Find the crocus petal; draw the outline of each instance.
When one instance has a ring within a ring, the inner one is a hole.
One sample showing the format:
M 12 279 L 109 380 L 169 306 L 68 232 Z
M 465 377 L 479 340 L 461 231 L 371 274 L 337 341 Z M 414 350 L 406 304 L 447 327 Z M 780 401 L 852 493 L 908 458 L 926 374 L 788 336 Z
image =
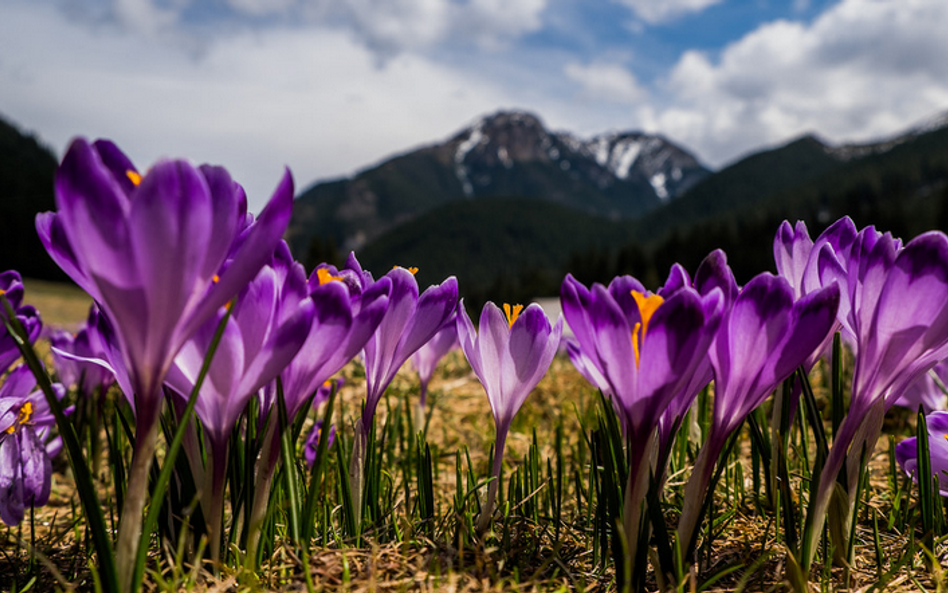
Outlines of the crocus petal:
M 684 287 L 693 285 L 691 279 L 687 271 L 680 264 L 676 263 L 671 266 L 668 277 L 663 285 L 656 293 L 667 299 L 670 295 Z M 644 293 L 644 289 L 638 291 Z
M 739 289 L 734 275 L 727 262 L 726 254 L 721 249 L 716 249 L 703 259 L 696 272 L 694 280 L 694 288 L 702 295 L 706 295 L 716 288 L 721 289 L 724 300 L 724 307 L 728 309 L 737 296 Z
M 477 346 L 477 333 L 462 301 L 458 304 L 458 312 L 456 318 L 457 329 L 460 345 L 464 354 L 476 376 L 480 379 L 483 375 L 480 351 Z
M 505 395 L 509 400 L 503 403 L 509 416 L 513 416 L 546 373 L 557 351 L 562 333 L 562 318 L 559 318 L 552 329 L 548 319 L 540 306 L 534 302 L 524 310 L 510 329 L 508 346 L 510 366 L 506 368 L 503 378 Z
M 212 285 L 182 328 L 180 334 L 189 335 L 218 309 L 244 288 L 247 284 L 270 259 L 287 225 L 292 211 L 293 183 L 290 173 L 286 171 L 276 190 L 256 221 L 243 233 L 236 251 L 231 255 L 226 268 L 220 275 L 218 282 Z
M 804 293 L 804 275 L 813 247 L 813 242 L 810 238 L 804 221 L 798 221 L 795 226 L 791 228 L 789 222 L 784 221 L 780 226 L 775 237 L 773 248 L 777 273 L 789 282 L 794 291 L 795 298 L 800 298 Z
M 125 260 L 130 245 L 126 217 L 130 206 L 128 198 L 111 174 L 103 165 L 96 150 L 83 139 L 77 139 L 70 146 L 56 174 L 56 202 L 66 235 L 73 249 L 97 256 L 83 259 L 83 266 L 88 273 L 111 283 L 122 286 L 130 284 L 133 277 Z
M 872 399 L 887 390 L 897 381 L 901 384 L 900 391 L 944 357 L 941 351 L 948 342 L 948 239 L 942 233 L 928 233 L 913 240 L 900 252 L 887 277 L 885 286 L 880 293 L 869 333 L 861 342 L 854 386 L 858 396 Z M 888 405 L 893 404 L 897 393 L 890 400 Z
M 483 308 L 479 322 L 477 345 L 481 367 L 481 373 L 477 376 L 488 391 L 488 396 L 496 418 L 501 416 L 503 409 L 498 399 L 504 392 L 504 370 L 511 374 L 513 369 L 505 368 L 508 364 L 505 359 L 509 356 L 508 346 L 510 329 L 508 320 L 500 309 L 493 302 L 487 302 Z
M 439 361 L 458 344 L 458 334 L 455 322 L 452 317 L 432 338 L 412 355 L 411 360 L 423 385 L 427 385 L 430 380 Z
M 681 290 L 660 306 L 651 319 L 648 331 L 644 337 L 638 371 L 638 397 L 627 397 L 623 400 L 628 411 L 630 424 L 639 436 L 652 429 L 673 398 L 682 393 L 703 360 L 716 330 L 724 297 L 719 289 L 703 298 L 692 290 Z
M 942 496 L 948 497 L 948 437 L 948 412 L 933 412 L 926 417 L 928 432 L 929 451 L 932 474 L 939 477 L 939 489 Z M 917 443 L 916 437 L 911 437 L 900 442 L 895 449 L 897 461 L 907 475 L 911 476 L 917 484 L 919 478 L 917 474 L 918 466 Z
M 640 282 L 636 279 L 630 276 L 619 276 L 612 280 L 608 287 L 608 291 L 618 306 L 620 310 L 625 313 L 627 321 L 629 327 L 634 327 L 636 323 L 641 323 L 641 317 L 639 308 L 632 294 L 634 292 L 644 294 L 647 292 Z
M 505 435 L 513 418 L 528 396 L 545 374 L 557 350 L 562 332 L 562 318 L 552 328 L 540 305 L 530 304 L 511 325 L 505 316 L 495 304 L 487 302 L 482 311 L 478 334 L 474 336 L 472 325 L 463 307 L 458 315 L 458 329 L 462 350 L 470 362 L 485 390 L 492 410 L 498 435 Z
M 24 497 L 22 475 L 20 468 L 20 448 L 18 439 L 5 435 L 0 440 L 0 519 L 9 526 L 15 526 L 24 518 Z
M 138 172 L 131 160 L 111 141 L 103 139 L 98 139 L 92 143 L 92 146 L 99 157 L 102 163 L 110 172 L 113 178 L 126 195 L 130 195 L 136 186 L 129 173 L 137 174 Z
M 50 494 L 51 484 L 52 465 L 44 444 L 40 441 L 32 428 L 27 427 L 19 431 L 20 453 L 20 461 L 22 465 L 23 494 L 24 505 L 44 506 L 47 502 Z

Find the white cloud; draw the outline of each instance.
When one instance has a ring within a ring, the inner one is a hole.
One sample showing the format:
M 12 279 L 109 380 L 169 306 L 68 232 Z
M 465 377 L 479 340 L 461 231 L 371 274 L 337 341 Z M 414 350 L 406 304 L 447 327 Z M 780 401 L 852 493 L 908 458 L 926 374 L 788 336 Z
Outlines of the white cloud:
M 623 104 L 634 104 L 640 102 L 647 97 L 647 93 L 639 84 L 632 73 L 622 66 L 617 64 L 603 63 L 593 63 L 585 65 L 570 61 L 564 68 L 565 75 L 580 86 L 582 98 L 589 100 Z
M 235 11 L 255 17 L 286 14 L 292 10 L 296 4 L 296 0 L 227 0 L 227 4 Z
M 200 5 L 199 0 L 98 0 L 99 4 L 72 4 L 69 8 L 96 23 L 103 21 L 113 23 L 132 33 L 154 37 L 162 33 L 174 44 L 182 43 L 181 34 L 191 34 L 188 45 L 203 50 L 218 37 L 232 34 L 235 28 L 286 26 L 319 27 L 348 32 L 361 44 L 369 48 L 382 60 L 405 51 L 431 50 L 444 43 L 470 42 L 481 47 L 502 47 L 524 34 L 537 30 L 542 24 L 541 16 L 550 0 L 225 0 L 221 3 Z M 204 10 L 194 23 L 188 18 Z
M 635 57 L 628 47 L 605 46 L 581 53 L 565 46 L 515 43 L 518 36 L 550 26 L 549 0 L 398 0 L 384 7 L 381 0 L 227 0 L 252 24 L 206 20 L 207 38 L 187 19 L 198 0 L 108 0 L 67 12 L 46 1 L 6 0 L 0 3 L 0 111 L 61 150 L 73 134 L 112 137 L 142 166 L 165 154 L 225 164 L 245 186 L 258 209 L 288 164 L 302 187 L 319 178 L 343 175 L 419 145 L 444 139 L 474 117 L 506 107 L 535 110 L 550 127 L 588 135 L 610 129 L 643 129 L 661 132 L 691 149 L 709 164 L 719 165 L 745 152 L 812 130 L 835 141 L 866 140 L 896 132 L 948 106 L 948 38 L 941 31 L 948 18 L 948 4 L 940 0 L 842 0 L 810 24 L 785 20 L 767 23 L 713 55 L 688 50 L 658 83 L 647 83 L 634 75 Z M 114 13 L 117 1 L 127 2 L 123 29 Z
M 668 22 L 689 14 L 701 12 L 707 8 L 723 0 L 612 0 L 629 7 L 639 19 L 650 24 L 658 24 Z
M 510 101 L 507 95 L 487 80 L 456 72 L 417 55 L 403 54 L 380 66 L 374 55 L 344 32 L 313 28 L 238 34 L 213 44 L 199 61 L 156 41 L 112 31 L 93 31 L 71 25 L 54 9 L 18 4 L 0 19 L 0 101 L 5 116 L 37 132 L 60 151 L 73 135 L 111 137 L 142 167 L 165 155 L 224 164 L 247 189 L 253 208 L 258 209 L 277 183 L 284 165 L 290 166 L 300 187 L 319 177 L 338 176 L 418 144 L 442 139 L 475 114 L 489 112 Z
M 156 6 L 149 0 L 114 0 L 113 8 L 114 15 L 121 24 L 137 31 L 150 35 L 155 35 L 160 31 L 174 25 L 177 20 L 177 16 L 174 10 Z
M 667 107 L 656 106 L 647 124 L 696 149 L 715 165 L 747 150 L 814 130 L 831 139 L 864 141 L 900 131 L 928 115 L 948 107 L 948 37 L 943 34 L 943 24 L 948 22 L 948 3 L 937 0 L 844 0 L 810 24 L 780 20 L 766 24 L 725 48 L 717 61 L 698 51 L 685 52 L 664 83 L 670 103 Z

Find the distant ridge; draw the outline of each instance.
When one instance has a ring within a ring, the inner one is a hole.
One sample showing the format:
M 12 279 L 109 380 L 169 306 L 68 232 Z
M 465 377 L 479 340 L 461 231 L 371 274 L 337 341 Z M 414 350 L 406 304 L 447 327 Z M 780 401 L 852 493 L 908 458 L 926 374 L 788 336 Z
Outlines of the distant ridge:
M 23 275 L 41 279 L 62 280 L 67 278 L 46 253 L 39 240 L 35 228 L 35 217 L 37 213 L 55 209 L 53 182 L 57 161 L 51 150 L 41 144 L 31 135 L 23 132 L 0 117 L 0 272 L 15 268 Z
M 748 156 L 715 173 L 705 176 L 677 197 L 637 217 L 617 220 L 583 213 L 569 207 L 513 197 L 449 202 L 385 233 L 359 251 L 368 267 L 383 270 L 395 264 L 419 266 L 419 282 L 430 283 L 455 273 L 470 305 L 489 299 L 530 299 L 555 293 L 567 270 L 585 282 L 606 281 L 619 274 L 634 274 L 653 288 L 662 282 L 675 261 L 693 272 L 702 258 L 716 248 L 724 249 L 741 283 L 760 272 L 773 269 L 772 241 L 781 220 L 805 220 L 813 236 L 842 215 L 852 216 L 861 227 L 871 223 L 906 239 L 931 228 L 948 230 L 948 126 L 926 124 L 877 142 L 831 146 L 812 133 Z M 577 149 L 591 151 L 588 143 Z M 621 157 L 621 149 L 609 154 Z
M 310 248 L 314 237 L 334 243 L 341 251 L 360 250 L 389 230 L 444 204 L 485 197 L 514 196 L 546 200 L 584 213 L 617 220 L 635 218 L 678 196 L 710 173 L 693 155 L 661 136 L 634 132 L 606 134 L 585 140 L 566 132 L 550 132 L 534 114 L 516 111 L 503 111 L 481 118 L 444 141 L 390 159 L 351 178 L 316 184 L 302 193 L 296 201 L 288 239 L 296 255 L 302 257 Z

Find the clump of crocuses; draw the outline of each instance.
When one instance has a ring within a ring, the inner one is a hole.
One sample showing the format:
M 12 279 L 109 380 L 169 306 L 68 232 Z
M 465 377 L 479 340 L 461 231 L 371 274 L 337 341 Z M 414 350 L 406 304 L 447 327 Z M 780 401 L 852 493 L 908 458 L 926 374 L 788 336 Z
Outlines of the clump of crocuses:
M 670 282 L 665 297 L 647 292 L 639 281 L 629 276 L 617 277 L 606 287 L 598 283 L 588 289 L 568 274 L 561 287 L 561 300 L 565 317 L 575 335 L 590 375 L 606 386 L 625 428 L 629 451 L 628 483 L 625 490 L 623 521 L 630 558 L 634 564 L 638 555 L 637 545 L 642 524 L 642 507 L 648 488 L 649 460 L 656 444 L 657 428 L 661 419 L 675 399 L 684 396 L 692 398 L 706 377 L 704 367 L 708 352 L 721 318 L 726 296 L 717 286 L 703 295 L 687 284 L 686 279 L 676 277 L 680 282 Z
M 852 346 L 855 361 L 849 409 L 836 434 L 827 456 L 807 519 L 809 538 L 804 540 L 800 556 L 801 567 L 806 570 L 816 553 L 817 541 L 829 510 L 836 527 L 829 532 L 844 539 L 849 532 L 856 502 L 854 498 L 859 472 L 850 470 L 844 477 L 843 491 L 850 494 L 843 504 L 829 505 L 842 467 L 860 468 L 862 456 L 873 449 L 881 432 L 883 415 L 919 377 L 948 356 L 948 237 L 938 232 L 923 233 L 903 246 L 902 241 L 869 226 L 857 232 L 851 219 L 843 218 L 832 225 L 815 241 L 810 258 L 816 258 L 815 268 L 823 285 L 838 282 L 841 296 L 837 319 L 844 337 Z M 848 542 L 837 541 L 834 550 L 848 550 Z
M 100 140 L 92 143 L 80 138 L 71 143 L 55 175 L 56 212 L 37 215 L 36 225 L 40 238 L 53 260 L 94 299 L 113 327 L 131 390 L 125 394 L 134 404 L 136 419 L 135 443 L 116 543 L 116 564 L 120 589 L 131 590 L 134 560 L 138 549 L 152 460 L 155 452 L 163 394 L 162 385 L 175 357 L 184 344 L 252 279 L 272 255 L 288 223 L 292 207 L 293 183 L 287 171 L 271 200 L 255 222 L 248 218 L 246 196 L 224 168 L 205 165 L 196 168 L 185 160 L 161 160 L 143 175 L 112 142 Z
M 62 449 L 62 441 L 50 433 L 55 421 L 44 395 L 37 387 L 35 378 L 26 365 L 13 368 L 0 387 L 0 519 L 11 527 L 22 521 L 26 509 L 46 505 L 50 494 L 52 467 L 51 459 Z M 64 390 L 60 384 L 54 387 L 57 397 L 62 398 Z
M 489 525 L 499 483 L 506 438 L 512 421 L 528 396 L 546 373 L 558 349 L 563 327 L 562 317 L 552 327 L 541 307 L 534 303 L 523 309 L 522 305 L 505 304 L 503 312 L 492 302 L 485 303 L 476 331 L 462 303 L 458 306 L 457 331 L 462 350 L 487 394 L 495 424 L 495 440 L 492 479 L 489 486 L 487 499 L 478 523 L 479 530 L 484 531 Z
M 376 330 L 364 343 L 363 356 L 366 378 L 366 398 L 361 419 L 357 421 L 350 465 L 350 488 L 356 525 L 360 524 L 363 490 L 365 483 L 365 451 L 379 401 L 398 371 L 408 358 L 432 338 L 453 315 L 458 302 L 458 285 L 455 277 L 449 277 L 440 284 L 431 286 L 421 293 L 415 276 L 417 270 L 396 266 L 376 282 L 369 271 L 364 270 L 354 254 L 350 254 L 345 269 L 354 275 L 364 293 L 373 291 L 377 282 L 385 281 L 389 282 L 388 306 Z

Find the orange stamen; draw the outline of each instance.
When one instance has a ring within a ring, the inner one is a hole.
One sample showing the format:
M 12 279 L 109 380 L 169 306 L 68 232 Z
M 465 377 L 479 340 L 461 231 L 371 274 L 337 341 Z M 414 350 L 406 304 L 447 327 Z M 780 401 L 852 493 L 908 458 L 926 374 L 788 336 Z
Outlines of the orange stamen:
M 522 304 L 517 304 L 512 306 L 507 303 L 503 303 L 503 310 L 508 321 L 509 326 L 507 327 L 511 328 L 519 316 L 524 307 Z
M 642 321 L 633 327 L 632 336 L 633 347 L 635 358 L 636 366 L 638 366 L 640 358 L 640 348 L 646 334 L 651 317 L 664 301 L 663 297 L 656 295 L 647 296 L 644 294 L 633 290 L 631 293 L 638 307 L 640 315 Z
M 14 433 L 17 425 L 23 425 L 28 423 L 33 413 L 33 408 L 32 403 L 28 401 L 23 404 L 19 410 L 17 418 L 12 426 L 6 429 L 6 433 L 10 434 Z
M 317 271 L 317 277 L 321 286 L 329 282 L 334 281 L 342 281 L 342 276 L 335 276 L 330 273 L 327 268 L 318 268 Z
M 137 172 L 133 170 L 127 170 L 126 175 L 131 182 L 134 186 L 138 186 L 142 180 L 142 176 Z

